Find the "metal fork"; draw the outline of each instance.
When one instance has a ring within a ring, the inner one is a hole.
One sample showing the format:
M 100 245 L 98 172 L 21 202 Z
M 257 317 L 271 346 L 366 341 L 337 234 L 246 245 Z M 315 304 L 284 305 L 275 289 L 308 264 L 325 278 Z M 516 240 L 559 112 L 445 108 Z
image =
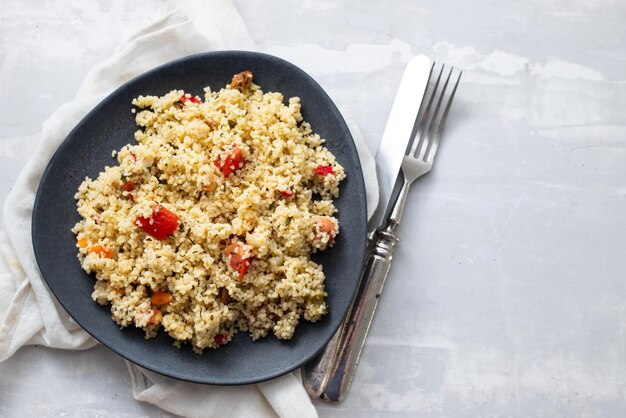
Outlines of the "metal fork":
M 402 216 L 407 196 L 411 185 L 415 180 L 431 171 L 442 133 L 462 72 L 456 70 L 451 66 L 449 70 L 442 64 L 430 93 L 426 92 L 424 98 L 427 102 L 422 116 L 418 123 L 416 135 L 410 139 L 401 167 L 401 171 L 404 181 L 396 202 L 389 218 L 390 223 L 399 224 Z M 451 91 L 447 88 L 451 83 L 453 86 Z M 442 74 L 445 79 L 442 87 Z M 439 111 L 443 108 L 443 112 Z
M 431 74 L 428 87 L 424 95 L 414 130 L 415 134 L 409 142 L 401 167 L 403 184 L 384 228 L 377 231 L 372 238 L 372 249 L 365 265 L 362 275 L 362 283 L 348 315 L 336 335 L 331 341 L 315 371 L 309 374 L 309 380 L 304 382 L 309 394 L 315 394 L 331 404 L 341 402 L 347 394 L 381 293 L 390 268 L 394 249 L 399 240 L 396 234 L 396 230 L 400 222 L 410 186 L 416 179 L 431 171 L 445 122 L 462 72 L 451 67 L 447 69 L 443 64 L 440 69 L 434 65 Z M 437 80 L 432 81 L 435 75 Z

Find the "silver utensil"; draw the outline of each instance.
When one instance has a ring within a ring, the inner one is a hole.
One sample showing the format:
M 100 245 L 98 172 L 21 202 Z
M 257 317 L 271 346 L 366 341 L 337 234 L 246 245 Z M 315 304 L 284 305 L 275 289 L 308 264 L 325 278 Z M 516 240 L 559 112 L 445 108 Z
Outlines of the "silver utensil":
M 377 228 L 381 227 L 393 189 L 398 178 L 403 155 L 414 132 L 423 96 L 426 90 L 433 63 L 428 57 L 421 55 L 411 59 L 405 69 L 396 94 L 381 140 L 376 157 L 376 162 L 379 185 L 379 205 L 368 225 L 368 255 L 371 251 L 372 238 Z M 305 365 L 302 369 L 303 382 L 310 397 L 315 398 L 321 397 L 327 385 L 338 354 L 338 345 L 342 331 L 346 329 L 345 319 L 338 331 L 317 358 Z M 354 300 L 358 300 L 360 296 L 356 296 Z
M 396 199 L 390 201 L 383 227 L 376 230 L 370 239 L 370 251 L 362 274 L 361 285 L 348 315 L 326 350 L 313 362 L 303 368 L 303 376 L 306 389 L 311 396 L 320 397 L 331 404 L 341 402 L 347 394 L 386 278 L 389 272 L 395 247 L 399 240 L 396 233 L 402 217 L 404 207 L 410 186 L 416 179 L 431 171 L 445 122 L 461 76 L 461 71 L 432 64 L 428 86 L 421 102 L 415 124 L 415 135 L 411 135 L 408 146 L 401 160 L 402 185 Z

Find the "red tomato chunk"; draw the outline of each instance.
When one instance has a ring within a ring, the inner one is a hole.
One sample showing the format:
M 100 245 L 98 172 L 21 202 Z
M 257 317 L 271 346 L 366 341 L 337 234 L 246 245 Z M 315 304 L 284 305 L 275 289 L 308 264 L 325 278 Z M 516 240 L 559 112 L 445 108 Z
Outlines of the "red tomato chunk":
M 201 101 L 201 99 L 199 97 L 195 96 L 187 97 L 184 95 L 178 100 L 183 103 L 184 103 L 187 101 L 189 101 L 193 103 L 200 103 Z
M 244 166 L 245 161 L 241 150 L 235 143 L 231 148 L 226 157 L 222 159 L 221 155 L 217 157 L 214 161 L 215 164 L 226 178 L 234 172 L 234 171 Z
M 235 242 L 228 246 L 225 251 L 225 254 L 228 259 L 229 256 L 229 264 L 233 270 L 239 273 L 239 278 L 242 279 L 250 265 L 250 257 L 245 251 L 240 244 Z
M 124 182 L 123 185 L 124 190 L 128 192 L 133 191 L 135 187 L 135 183 L 133 182 Z
M 149 218 L 141 217 L 137 217 L 135 224 L 142 228 L 146 233 L 159 240 L 165 240 L 178 228 L 179 222 L 179 217 L 168 209 L 160 205 L 152 205 L 152 214 Z
M 227 341 L 227 336 L 223 334 L 216 334 L 214 338 L 215 343 L 219 345 L 224 345 Z
M 330 165 L 326 165 L 328 166 L 319 166 L 314 169 L 314 172 L 319 175 L 325 175 L 323 176 L 334 173 L 333 167 Z

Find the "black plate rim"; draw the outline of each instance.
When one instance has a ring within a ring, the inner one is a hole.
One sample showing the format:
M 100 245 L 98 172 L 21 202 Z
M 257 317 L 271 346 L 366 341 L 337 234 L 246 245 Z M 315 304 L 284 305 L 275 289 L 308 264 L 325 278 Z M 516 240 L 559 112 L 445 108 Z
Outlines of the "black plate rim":
M 267 59 L 280 62 L 305 78 L 318 90 L 318 94 L 325 96 L 330 106 L 328 110 L 340 121 L 344 124 L 349 135 L 345 142 L 358 162 L 359 156 L 354 140 L 345 120 L 332 100 L 321 86 L 305 71 L 293 64 L 279 57 L 264 53 L 242 50 L 220 50 L 194 54 L 169 61 L 133 77 L 110 92 L 102 99 L 71 129 L 48 162 L 41 176 L 34 201 L 31 222 L 31 238 L 35 257 L 41 276 L 51 294 L 67 313 L 82 329 L 101 344 L 125 360 L 146 369 L 161 375 L 197 384 L 226 386 L 239 386 L 263 382 L 282 376 L 297 369 L 317 356 L 335 334 L 342 322 L 340 321 L 332 327 L 332 331 L 325 339 L 320 351 L 313 352 L 288 368 L 258 376 L 230 381 L 219 381 L 219 379 L 199 379 L 172 371 L 165 372 L 139 358 L 131 358 L 119 349 L 98 337 L 89 329 L 83 326 L 82 321 L 71 314 L 63 300 L 59 299 L 51 287 L 48 279 L 42 269 L 39 255 L 43 244 L 36 241 L 37 227 L 37 222 L 34 215 L 41 210 L 41 189 L 44 182 L 53 168 L 55 161 L 70 144 L 68 140 L 79 129 L 83 122 L 95 114 L 120 91 L 139 80 L 155 74 L 164 68 L 200 58 L 209 59 L 220 56 L 233 56 L 237 55 Z M 362 225 L 363 233 L 363 240 L 358 244 L 360 252 L 365 259 L 366 241 L 366 222 Z M 365 186 L 362 169 L 359 162 L 357 185 L 365 195 Z M 367 222 L 367 201 L 363 199 L 361 210 L 361 215 Z M 355 285 L 350 300 L 354 299 L 359 287 Z

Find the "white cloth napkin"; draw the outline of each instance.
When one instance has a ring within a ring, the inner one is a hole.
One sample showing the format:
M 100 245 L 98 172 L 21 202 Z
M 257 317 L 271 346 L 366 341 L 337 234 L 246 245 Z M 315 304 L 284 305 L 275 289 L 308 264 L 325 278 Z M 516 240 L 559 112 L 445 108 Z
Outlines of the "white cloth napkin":
M 156 66 L 186 55 L 220 49 L 254 49 L 254 44 L 238 12 L 229 1 L 189 1 L 165 3 L 158 19 L 134 35 L 118 48 L 112 57 L 93 68 L 82 83 L 75 100 L 60 107 L 43 124 L 39 146 L 19 177 L 6 200 L 3 217 L 4 223 L 0 235 L 0 299 L 0 361 L 6 360 L 22 346 L 35 344 L 62 349 L 87 349 L 98 343 L 78 326 L 60 306 L 49 292 L 40 275 L 33 252 L 30 236 L 32 206 L 41 176 L 50 158 L 69 132 L 89 110 L 113 90 L 130 79 Z M 236 387 L 207 386 L 179 381 L 147 371 L 127 361 L 135 399 L 154 404 L 170 412 L 187 417 L 268 417 L 272 416 L 305 418 L 318 416 L 301 383 L 299 373 L 295 372 L 261 384 Z M 356 125 L 348 119 L 360 156 L 366 183 L 369 215 L 373 212 L 378 200 L 378 190 L 374 161 L 366 146 Z

